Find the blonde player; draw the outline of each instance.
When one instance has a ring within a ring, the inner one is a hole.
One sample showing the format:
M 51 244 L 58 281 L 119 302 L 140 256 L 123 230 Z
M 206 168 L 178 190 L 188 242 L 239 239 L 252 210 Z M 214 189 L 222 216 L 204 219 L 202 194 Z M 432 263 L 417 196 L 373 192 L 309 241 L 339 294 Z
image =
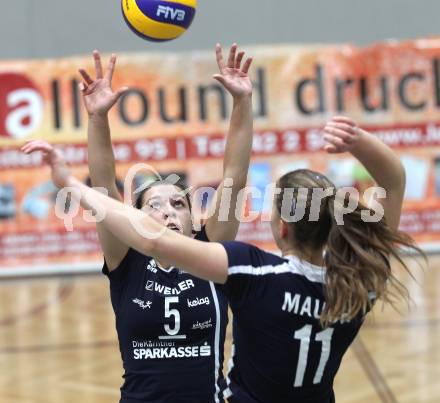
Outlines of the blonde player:
M 333 381 L 343 357 L 359 330 L 367 313 L 378 298 L 390 303 L 394 296 L 407 296 L 407 292 L 392 272 L 389 261 L 392 256 L 405 267 L 398 254 L 398 246 L 402 245 L 416 249 L 410 238 L 397 230 L 405 187 L 405 173 L 399 160 L 390 149 L 369 133 L 360 129 L 348 118 L 336 117 L 325 126 L 326 151 L 330 153 L 348 152 L 362 163 L 376 181 L 386 192 L 386 197 L 378 199 L 374 210 L 360 203 L 356 198 L 337 191 L 329 179 L 320 173 L 308 170 L 293 171 L 279 178 L 277 185 L 281 192 L 274 198 L 271 226 L 274 238 L 282 256 L 268 253 L 254 246 L 238 242 L 202 243 L 168 230 L 159 238 L 147 238 L 141 235 L 133 223 L 140 223 L 147 232 L 159 231 L 160 225 L 145 214 L 106 197 L 88 188 L 72 177 L 51 145 L 28 144 L 26 152 L 43 151 L 52 170 L 52 178 L 59 187 L 72 186 L 84 207 L 89 208 L 95 203 L 108 211 L 102 225 L 139 252 L 152 254 L 203 279 L 221 284 L 234 315 L 234 350 L 233 365 L 228 377 L 229 383 L 224 395 L 232 403 L 289 403 L 297 401 L 304 403 L 334 403 Z M 384 219 L 370 219 L 384 213 Z

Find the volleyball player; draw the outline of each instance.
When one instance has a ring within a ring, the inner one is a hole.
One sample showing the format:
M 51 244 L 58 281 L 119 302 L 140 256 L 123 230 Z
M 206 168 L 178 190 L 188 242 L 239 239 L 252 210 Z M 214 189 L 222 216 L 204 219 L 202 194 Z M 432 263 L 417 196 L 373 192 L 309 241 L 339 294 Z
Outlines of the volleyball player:
M 225 386 L 222 372 L 224 339 L 227 323 L 227 302 L 221 291 L 211 281 L 204 281 L 169 265 L 158 256 L 140 253 L 106 229 L 103 225 L 97 224 L 98 232 L 105 259 L 104 272 L 110 280 L 111 299 L 116 318 L 116 325 L 125 374 L 121 402 L 205 403 L 222 401 L 220 390 Z M 227 179 L 232 181 L 228 188 L 235 207 L 238 191 L 245 186 L 250 158 L 252 139 L 252 86 L 248 73 L 252 59 L 248 59 L 242 64 L 244 52 L 237 52 L 237 45 L 233 44 L 225 66 L 220 45 L 216 45 L 216 56 L 220 73 L 214 76 L 233 97 L 233 107 L 225 154 L 222 183 L 218 188 L 214 214 L 209 218 L 201 232 L 195 234 L 195 239 L 206 241 L 234 240 L 239 224 L 232 214 L 228 220 L 218 220 L 223 183 Z M 96 79 L 92 79 L 85 70 L 79 70 L 84 80 L 81 86 L 84 102 L 89 115 L 88 142 L 89 169 L 93 186 L 106 188 L 113 199 L 122 200 L 115 184 L 115 160 L 113 155 L 108 117 L 109 111 L 126 89 L 112 90 L 111 84 L 117 56 L 112 56 L 106 71 L 103 70 L 99 53 L 94 51 Z M 145 211 L 158 222 L 177 233 L 192 236 L 191 206 L 189 197 L 180 183 L 172 184 L 156 181 L 137 194 L 136 206 Z
M 139 222 L 144 230 L 158 231 L 161 227 L 144 213 L 123 205 L 89 189 L 70 175 L 50 145 L 28 145 L 25 152 L 42 150 L 51 165 L 53 181 L 59 186 L 73 186 L 84 207 L 91 208 L 91 200 L 108 211 L 102 225 L 136 250 L 154 255 L 203 279 L 222 284 L 234 315 L 234 355 L 225 395 L 231 403 L 290 403 L 296 401 L 304 403 L 334 403 L 333 381 L 344 354 L 354 339 L 367 313 L 378 298 L 391 303 L 396 296 L 408 297 L 407 290 L 393 274 L 389 261 L 393 257 L 407 270 L 398 253 L 399 244 L 416 249 L 410 238 L 397 230 L 400 217 L 405 185 L 405 173 L 400 161 L 392 151 L 371 134 L 359 128 L 348 118 L 336 117 L 325 126 L 326 151 L 330 153 L 348 152 L 362 163 L 386 194 L 386 198 L 375 198 L 374 209 L 361 204 L 354 195 L 339 197 L 331 181 L 322 174 L 308 170 L 297 170 L 282 176 L 277 183 L 280 192 L 274 199 L 271 225 L 274 238 L 282 256 L 268 253 L 254 246 L 238 242 L 202 243 L 168 230 L 159 238 L 143 237 L 132 223 Z M 302 208 L 305 214 L 292 218 Z M 320 196 L 317 204 L 315 197 L 318 192 Z M 379 220 L 381 212 L 385 217 Z

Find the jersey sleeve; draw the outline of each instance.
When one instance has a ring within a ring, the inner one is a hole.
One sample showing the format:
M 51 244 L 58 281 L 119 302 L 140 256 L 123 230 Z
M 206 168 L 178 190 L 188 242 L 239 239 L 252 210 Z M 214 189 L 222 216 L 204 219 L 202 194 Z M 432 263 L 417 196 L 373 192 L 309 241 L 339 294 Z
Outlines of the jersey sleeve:
M 123 288 L 124 284 L 129 280 L 130 270 L 132 270 L 136 259 L 139 253 L 133 249 L 130 248 L 118 266 L 118 267 L 111 271 L 109 269 L 105 260 L 103 266 L 102 273 L 108 277 L 110 282 L 110 288 L 115 290 Z
M 285 260 L 273 254 L 264 251 L 255 246 L 241 242 L 235 241 L 221 242 L 226 251 L 228 258 L 228 277 L 227 282 L 222 286 L 223 291 L 228 298 L 231 305 L 240 306 L 249 298 L 258 296 L 260 288 L 264 288 L 264 275 L 269 273 L 274 270 L 279 266 L 285 263 Z
M 210 241 L 207 235 L 206 230 L 206 226 L 204 225 L 201 229 L 201 230 L 195 233 L 194 239 L 205 242 L 210 242 Z

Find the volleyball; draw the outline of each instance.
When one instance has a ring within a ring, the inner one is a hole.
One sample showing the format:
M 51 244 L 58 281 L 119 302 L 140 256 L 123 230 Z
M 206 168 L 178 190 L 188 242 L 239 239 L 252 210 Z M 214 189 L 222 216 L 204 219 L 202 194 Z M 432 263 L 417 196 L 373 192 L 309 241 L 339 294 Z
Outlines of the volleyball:
M 197 0 L 175 0 L 171 1 L 161 0 L 122 0 L 122 13 L 127 24 L 133 32 L 142 38 L 150 41 L 159 42 L 169 41 L 175 39 L 183 34 L 188 29 L 192 22 L 196 12 Z

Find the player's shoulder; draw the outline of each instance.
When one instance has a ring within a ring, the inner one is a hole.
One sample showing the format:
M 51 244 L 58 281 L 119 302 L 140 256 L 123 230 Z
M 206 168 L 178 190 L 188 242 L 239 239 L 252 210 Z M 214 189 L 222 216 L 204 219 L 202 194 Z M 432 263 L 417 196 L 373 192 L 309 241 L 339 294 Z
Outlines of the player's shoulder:
M 325 284 L 325 267 L 314 265 L 293 255 L 283 256 L 263 250 L 256 246 L 240 242 L 234 241 L 232 242 L 222 242 L 228 256 L 229 275 L 236 274 L 269 275 L 267 274 L 293 275 L 306 283 L 314 283 L 319 287 Z
M 196 240 L 198 240 L 204 242 L 210 242 L 208 235 L 206 231 L 206 225 L 202 226 L 200 230 L 195 232 L 192 237 Z
M 264 250 L 254 245 L 253 245 L 238 241 L 229 241 L 227 242 L 222 242 L 228 256 L 228 265 L 230 269 L 234 268 L 243 267 L 253 268 L 264 267 L 270 270 L 270 267 L 277 267 L 286 264 L 287 260 L 276 254 Z
M 143 266 L 152 260 L 154 261 L 154 259 L 150 256 L 144 254 L 134 249 L 130 248 L 129 249 L 121 264 L 136 266 Z
M 105 260 L 103 265 L 102 272 L 105 275 L 110 279 L 111 284 L 118 286 L 131 283 L 133 281 L 138 281 L 139 275 L 141 274 L 149 268 L 150 272 L 154 273 L 157 269 L 148 267 L 152 259 L 151 257 L 143 254 L 131 248 L 129 248 L 126 254 L 116 268 L 112 270 L 109 269 Z

